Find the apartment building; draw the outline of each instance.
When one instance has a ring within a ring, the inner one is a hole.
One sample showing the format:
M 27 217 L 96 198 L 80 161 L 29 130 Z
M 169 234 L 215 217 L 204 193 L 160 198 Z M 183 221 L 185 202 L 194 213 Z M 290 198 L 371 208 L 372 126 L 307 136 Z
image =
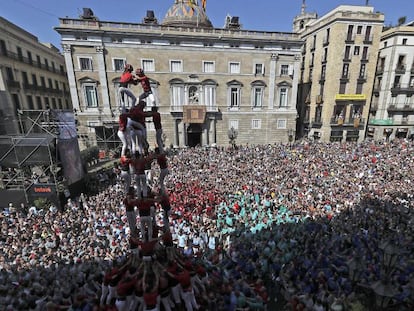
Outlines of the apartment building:
M 0 135 L 6 135 L 23 134 L 26 130 L 21 122 L 19 122 L 19 111 L 34 111 L 50 109 L 72 109 L 64 59 L 57 48 L 52 45 L 40 43 L 37 37 L 3 18 L 0 16 L 0 131 Z
M 161 21 L 157 20 L 153 11 L 148 11 L 141 23 L 130 23 L 98 20 L 91 9 L 85 9 L 79 18 L 61 18 L 59 26 L 55 28 L 61 37 L 73 106 L 76 111 L 81 149 L 96 144 L 105 147 L 116 132 L 120 101 L 118 93 L 120 76 L 126 63 L 142 68 L 150 79 L 152 90 L 162 118 L 165 145 L 178 147 L 193 146 L 227 146 L 232 135 L 237 144 L 262 144 L 288 141 L 294 139 L 297 117 L 296 102 L 300 68 L 302 42 L 297 34 L 292 33 L 243 30 L 238 17 L 227 16 L 223 28 L 215 28 L 208 18 L 206 8 L 189 1 L 175 0 Z M 155 144 L 155 132 L 151 122 L 146 124 L 151 147 Z M 138 96 L 142 91 L 141 86 L 133 86 L 132 91 Z
M 307 137 L 323 141 L 362 141 L 365 137 L 379 46 L 384 18 L 383 14 L 375 12 L 373 7 L 367 6 L 354 6 L 342 5 L 319 18 L 314 14 L 305 13 L 304 6 L 300 15 L 295 18 L 293 26 L 294 31 L 299 34 L 304 41 L 302 56 L 297 106 L 299 115 L 297 127 L 298 137 Z
M 391 28 L 383 32 L 380 40 L 379 55 L 375 78 L 367 132 L 367 136 L 377 140 L 385 140 L 397 138 L 414 138 L 414 26 L 414 21 L 410 23 Z

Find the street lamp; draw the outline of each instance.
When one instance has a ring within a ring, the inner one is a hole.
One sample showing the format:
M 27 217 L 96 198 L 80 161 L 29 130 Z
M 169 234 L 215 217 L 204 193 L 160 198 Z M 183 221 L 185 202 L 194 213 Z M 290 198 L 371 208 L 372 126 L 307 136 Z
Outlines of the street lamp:
M 372 284 L 371 287 L 375 294 L 375 300 L 376 310 L 386 310 L 390 305 L 392 299 L 398 292 L 394 285 L 389 282 L 389 280 L 386 280 L 382 279 Z
M 379 248 L 382 252 L 381 273 L 381 279 L 375 282 L 370 286 L 373 291 L 375 295 L 375 300 L 376 310 L 385 310 L 389 307 L 391 302 L 393 298 L 398 292 L 394 284 L 390 283 L 391 275 L 394 270 L 397 263 L 398 257 L 401 253 L 399 248 L 390 240 L 385 240 L 380 243 Z

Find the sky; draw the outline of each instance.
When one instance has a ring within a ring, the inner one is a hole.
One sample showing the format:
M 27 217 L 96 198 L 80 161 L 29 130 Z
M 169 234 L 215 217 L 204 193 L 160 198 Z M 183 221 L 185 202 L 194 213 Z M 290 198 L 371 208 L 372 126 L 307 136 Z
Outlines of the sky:
M 0 0 L 0 16 L 38 37 L 39 41 L 51 43 L 61 50 L 60 36 L 53 28 L 59 26 L 59 17 L 78 18 L 84 7 L 91 8 L 100 21 L 135 22 L 140 23 L 148 10 L 153 10 L 157 19 L 161 22 L 170 6 L 174 3 L 174 0 L 124 0 L 120 1 L 98 0 Z M 243 29 L 248 30 L 274 31 L 281 32 L 291 32 L 293 18 L 300 13 L 302 0 L 207 0 L 206 7 L 207 14 L 214 27 L 219 28 L 223 27 L 226 15 L 238 16 Z M 374 6 L 374 10 L 385 14 L 385 25 L 395 25 L 400 17 L 406 16 L 407 22 L 414 20 L 414 0 L 368 0 L 370 6 Z M 318 16 L 322 16 L 340 5 L 366 5 L 366 0 L 306 0 L 306 12 L 316 12 Z

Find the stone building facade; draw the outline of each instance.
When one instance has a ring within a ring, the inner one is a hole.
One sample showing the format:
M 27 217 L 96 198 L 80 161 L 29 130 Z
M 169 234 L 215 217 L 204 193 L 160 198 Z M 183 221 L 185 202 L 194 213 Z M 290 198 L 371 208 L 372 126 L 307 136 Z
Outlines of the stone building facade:
M 373 6 L 340 6 L 319 18 L 304 12 L 294 20 L 294 28 L 304 41 L 302 54 L 300 84 L 298 94 L 298 137 L 308 137 L 323 141 L 362 141 L 365 137 L 378 52 L 384 18 L 383 14 L 374 12 Z
M 68 82 L 66 74 L 66 68 L 64 59 L 57 48 L 52 45 L 40 43 L 35 36 L 5 19 L 0 17 L 0 111 L 0 135 L 9 135 L 24 134 L 26 130 L 19 121 L 19 112 L 25 111 L 37 113 L 36 111 L 49 109 L 67 109 L 72 110 L 70 99 Z
M 414 138 L 414 22 L 406 24 L 398 26 L 387 30 L 382 33 L 380 45 L 371 105 L 369 122 L 367 132 L 367 136 L 377 140 L 385 140 L 397 138 Z
M 118 95 L 119 79 L 125 63 L 132 64 L 134 68 L 143 68 L 150 81 L 162 119 L 164 134 L 164 141 L 167 146 L 228 146 L 230 129 L 237 134 L 236 144 L 263 144 L 288 141 L 294 138 L 297 118 L 296 102 L 300 68 L 302 42 L 297 34 L 289 33 L 243 30 L 237 17 L 227 17 L 224 28 L 214 28 L 209 20 L 205 9 L 188 1 L 175 0 L 160 24 L 149 10 L 141 23 L 128 23 L 98 20 L 89 9 L 80 18 L 61 18 L 56 31 L 60 34 L 73 104 L 78 120 L 78 130 L 81 148 L 96 144 L 101 145 L 116 133 L 120 99 Z M 149 142 L 153 146 L 155 134 L 152 123 L 147 123 Z M 141 86 L 133 86 L 132 90 L 137 97 L 142 91 Z

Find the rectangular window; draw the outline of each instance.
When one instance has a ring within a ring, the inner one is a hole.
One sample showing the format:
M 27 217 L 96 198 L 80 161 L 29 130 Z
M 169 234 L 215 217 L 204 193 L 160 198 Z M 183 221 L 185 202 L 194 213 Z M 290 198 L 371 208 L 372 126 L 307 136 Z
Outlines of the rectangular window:
M 325 48 L 324 50 L 323 59 L 322 57 L 322 62 L 327 62 L 328 54 L 328 48 Z
M 215 71 L 215 63 L 212 61 L 203 61 L 203 72 L 206 73 L 214 73 Z
M 32 74 L 32 83 L 35 87 L 36 86 L 38 85 L 37 80 L 37 78 L 35 74 Z
M 86 102 L 86 106 L 90 108 L 94 108 L 98 107 L 98 101 L 96 87 L 93 85 L 86 85 L 84 86 Z
M 240 63 L 238 62 L 230 62 L 229 65 L 229 73 L 232 74 L 239 74 L 240 72 Z
M 403 38 L 402 43 L 404 45 L 408 44 L 407 43 L 407 39 L 405 38 Z
M 262 107 L 263 103 L 263 87 L 255 87 L 254 90 L 253 107 L 256 108 Z
M 363 28 L 360 24 L 357 28 L 357 34 L 362 34 L 362 28 Z
M 7 55 L 8 53 L 7 54 L 7 49 L 6 44 L 4 40 L 0 40 L 0 53 L 3 55 Z
M 342 77 L 343 78 L 348 78 L 349 64 L 343 64 Z
M 28 109 L 30 110 L 34 110 L 34 104 L 33 99 L 31 95 L 27 95 L 27 99 Z
M 27 55 L 29 63 L 31 66 L 33 64 L 33 60 L 32 55 L 30 51 L 27 51 Z
M 235 87 L 232 87 L 230 90 L 230 107 L 239 107 L 240 103 L 240 89 Z
M 345 60 L 349 60 L 350 58 L 350 51 L 351 47 L 349 45 L 345 47 L 345 51 L 344 58 Z
M 346 87 L 347 83 L 345 82 L 340 82 L 339 90 L 339 94 L 345 94 L 346 90 Z
M 56 102 L 56 100 L 53 96 L 52 101 L 52 109 L 57 109 Z
M 239 128 L 239 120 L 229 120 L 229 129 L 234 128 L 232 129 L 238 130 Z
M 22 81 L 24 86 L 27 86 L 29 84 L 28 79 L 28 77 L 27 72 L 22 71 Z
M 21 110 L 22 109 L 19 97 L 19 95 L 14 93 L 13 95 L 12 93 L 12 98 L 14 107 L 16 107 L 16 111 L 19 110 Z
M 113 61 L 113 70 L 116 71 L 123 71 L 126 63 L 126 60 L 124 59 L 118 58 L 114 58 Z
M 52 61 L 51 63 L 53 72 L 56 72 L 55 63 Z
M 183 70 L 182 61 L 180 60 L 171 60 L 170 63 L 170 72 L 183 72 Z
M 36 55 L 37 63 L 37 65 L 40 69 L 41 67 L 41 59 L 39 55 Z
M 257 75 L 264 75 L 264 65 L 260 63 L 256 63 L 254 67 L 254 74 Z
M 326 64 L 322 65 L 321 70 L 321 80 L 325 80 L 326 74 L 326 65 L 324 65 Z
M 15 81 L 14 76 L 13 69 L 10 67 L 6 67 L 6 72 L 7 80 L 10 81 Z
M 41 82 L 41 86 L 44 87 L 46 87 L 45 78 L 46 77 L 41 76 L 40 78 Z
M 356 94 L 362 94 L 363 88 L 363 83 L 357 83 L 356 92 Z
M 62 101 L 59 97 L 58 99 L 58 108 L 62 110 L 63 108 Z
M 353 27 L 355 26 L 351 25 L 348 25 L 348 29 L 347 36 L 346 40 L 348 41 L 352 41 L 353 39 Z
M 79 60 L 79 66 L 80 70 L 93 70 L 92 58 L 80 57 Z
M 261 129 L 261 120 L 259 119 L 252 119 L 252 126 L 251 124 L 252 129 Z
M 216 87 L 213 85 L 205 85 L 203 88 L 204 101 L 204 105 L 211 108 L 216 106 Z
M 363 47 L 362 58 L 362 60 L 368 60 L 368 47 Z
M 287 107 L 288 99 L 287 97 L 288 93 L 287 88 L 281 88 L 279 92 L 279 107 Z
M 172 106 L 179 107 L 183 105 L 184 97 L 184 87 L 180 85 L 173 85 L 171 90 L 172 92 Z
M 371 41 L 371 34 L 372 26 L 367 26 L 366 28 L 365 37 L 365 41 Z
M 359 55 L 360 51 L 360 47 L 359 46 L 355 46 L 354 49 L 354 55 Z
M 39 109 L 39 110 L 43 109 L 42 104 L 42 100 L 40 96 L 36 96 L 36 101 L 37 109 Z
M 45 58 L 44 61 L 46 70 L 47 69 L 49 69 L 49 66 L 48 59 Z
M 286 129 L 287 121 L 286 119 L 277 119 L 277 129 Z
M 366 64 L 364 63 L 362 64 L 361 64 L 359 76 L 359 78 L 365 78 L 366 68 Z
M 48 87 L 51 89 L 53 89 L 53 85 L 52 80 L 51 78 L 48 78 Z
M 414 76 L 411 76 L 410 78 L 409 87 L 412 88 L 414 87 Z
M 144 71 L 145 72 L 154 72 L 155 70 L 155 65 L 154 60 L 150 59 L 144 59 L 140 62 L 142 63 L 142 68 Z
M 45 109 L 49 109 L 50 107 L 50 102 L 48 97 L 45 97 L 44 99 L 45 105 Z
M 55 82 L 55 88 L 56 90 L 60 90 L 59 85 L 59 83 L 56 79 Z
M 289 74 L 289 65 L 283 64 L 281 65 L 280 74 L 281 76 L 285 76 Z
M 17 47 L 17 52 L 18 60 L 22 61 L 23 60 L 23 56 L 22 49 L 19 47 Z

